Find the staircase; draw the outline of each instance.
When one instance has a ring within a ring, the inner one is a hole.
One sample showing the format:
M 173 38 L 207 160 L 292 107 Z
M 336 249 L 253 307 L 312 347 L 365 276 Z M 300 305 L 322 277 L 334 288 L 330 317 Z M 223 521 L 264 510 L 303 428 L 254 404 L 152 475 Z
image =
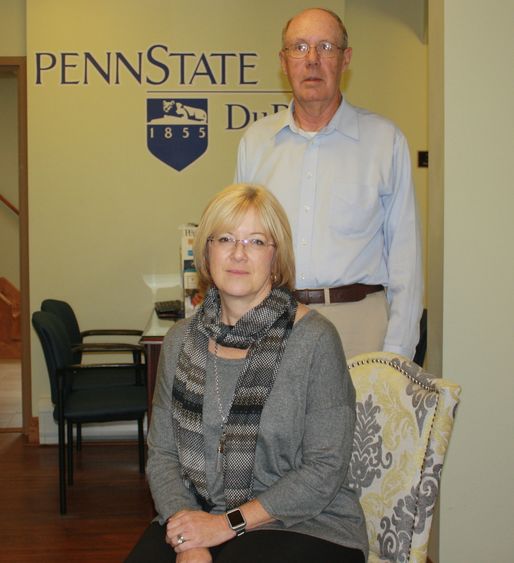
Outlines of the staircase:
M 20 316 L 20 294 L 18 289 L 14 286 L 4 277 L 0 277 L 0 359 L 21 359 L 21 353 Z

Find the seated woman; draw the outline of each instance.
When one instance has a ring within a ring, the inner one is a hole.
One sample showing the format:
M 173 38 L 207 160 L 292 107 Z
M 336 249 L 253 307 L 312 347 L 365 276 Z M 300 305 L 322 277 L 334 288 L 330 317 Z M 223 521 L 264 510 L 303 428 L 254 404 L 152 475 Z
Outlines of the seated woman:
M 174 325 L 163 341 L 148 441 L 149 451 L 147 473 L 158 517 L 148 528 L 126 561 L 132 562 L 303 563 L 365 562 L 368 550 L 364 517 L 355 492 L 347 486 L 346 474 L 351 454 L 355 415 L 355 395 L 337 331 L 325 317 L 296 302 L 291 293 L 294 286 L 295 271 L 290 228 L 283 209 L 273 195 L 260 186 L 233 185 L 216 195 L 203 213 L 194 243 L 195 262 L 201 284 L 207 288 L 205 299 L 197 314 Z

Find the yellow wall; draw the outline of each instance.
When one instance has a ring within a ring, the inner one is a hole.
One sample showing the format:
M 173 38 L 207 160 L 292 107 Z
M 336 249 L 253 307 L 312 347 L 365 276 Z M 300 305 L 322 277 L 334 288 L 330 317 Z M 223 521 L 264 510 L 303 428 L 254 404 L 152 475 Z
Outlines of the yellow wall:
M 444 330 L 442 351 L 443 375 L 462 384 L 463 391 L 447 461 L 444 470 L 441 502 L 440 561 L 444 563 L 512 561 L 512 508 L 514 504 L 513 470 L 514 466 L 512 407 L 514 396 L 511 353 L 514 340 L 514 265 L 513 242 L 514 176 L 511 159 L 513 143 L 513 106 L 514 78 L 512 70 L 514 3 L 510 0 L 497 0 L 487 3 L 475 0 L 454 0 L 436 4 L 443 16 L 439 31 L 444 48 L 444 235 L 443 320 Z
M 0 4 L 1 17 L 0 18 L 0 56 L 24 56 L 26 53 L 26 36 L 25 32 L 26 28 L 26 13 L 25 0 L 2 0 Z

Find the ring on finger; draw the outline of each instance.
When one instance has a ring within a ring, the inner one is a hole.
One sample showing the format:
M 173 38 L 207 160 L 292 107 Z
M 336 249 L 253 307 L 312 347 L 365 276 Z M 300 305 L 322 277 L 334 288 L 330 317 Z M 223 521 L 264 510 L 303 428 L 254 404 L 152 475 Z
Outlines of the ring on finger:
M 180 545 L 186 541 L 187 541 L 181 534 L 177 536 L 177 544 Z

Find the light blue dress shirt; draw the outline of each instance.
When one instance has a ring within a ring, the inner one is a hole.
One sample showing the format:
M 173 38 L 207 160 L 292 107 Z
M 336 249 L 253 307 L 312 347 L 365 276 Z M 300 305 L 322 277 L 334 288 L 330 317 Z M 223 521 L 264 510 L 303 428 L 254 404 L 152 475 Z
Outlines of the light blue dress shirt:
M 412 358 L 418 341 L 423 289 L 421 245 L 409 151 L 405 137 L 393 123 L 378 115 L 351 105 L 344 98 L 338 110 L 328 125 L 314 135 L 302 131 L 294 122 L 292 101 L 289 108 L 255 122 L 246 132 L 239 144 L 236 181 L 262 184 L 273 192 L 284 207 L 291 224 L 296 261 L 297 288 L 315 288 L 334 287 L 356 283 L 384 284 L 391 313 L 383 349 Z

